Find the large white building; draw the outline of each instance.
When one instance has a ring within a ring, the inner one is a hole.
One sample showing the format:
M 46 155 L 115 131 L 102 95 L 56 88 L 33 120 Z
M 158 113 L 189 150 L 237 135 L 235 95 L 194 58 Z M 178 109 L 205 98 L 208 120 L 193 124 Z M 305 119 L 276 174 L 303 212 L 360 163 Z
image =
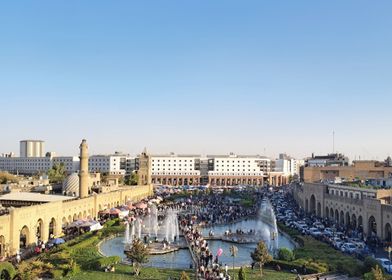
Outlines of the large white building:
M 179 155 L 172 154 L 168 155 L 156 155 L 151 157 L 151 161 L 152 175 L 194 175 L 199 176 L 200 172 L 196 167 L 196 162 L 199 162 L 201 156 L 198 155 Z
M 228 185 L 264 185 L 271 170 L 271 159 L 263 156 L 255 155 L 238 155 L 231 153 L 228 155 L 207 155 L 209 167 L 208 174 L 208 180 L 211 185 L 223 186 Z
M 67 173 L 71 173 L 77 171 L 79 167 L 79 158 L 75 157 L 52 157 L 49 156 L 45 157 L 0 157 L 0 171 L 7 171 L 16 174 L 30 174 L 44 173 L 48 171 L 53 165 L 58 164 L 63 164 Z
M 262 185 L 271 181 L 275 184 L 283 184 L 285 181 L 282 173 L 278 172 L 272 173 L 271 164 L 271 159 L 257 155 L 237 155 L 232 153 L 227 155 L 208 155 L 205 157 L 198 155 L 177 155 L 173 153 L 168 155 L 153 155 L 151 158 L 152 179 L 154 184 L 175 185 L 202 185 L 209 184 L 215 186 L 248 185 Z
M 177 185 L 200 184 L 200 155 L 177 155 L 173 153 L 167 155 L 151 155 L 151 162 L 152 178 L 154 182 L 160 184 Z
M 125 167 L 124 156 L 120 155 L 94 155 L 89 157 L 89 171 L 92 172 L 106 173 L 110 175 L 125 175 Z
M 228 155 L 208 155 L 207 158 L 210 159 L 210 163 L 213 162 L 213 169 L 208 172 L 210 176 L 263 176 L 271 171 L 271 159 L 262 156 L 254 155 L 249 156 L 247 155 L 238 155 L 231 153 Z
M 292 176 L 299 176 L 300 174 L 300 169 L 304 164 L 304 160 L 298 159 L 293 158 L 285 154 L 280 154 L 278 159 L 275 162 L 275 171 L 284 173 L 285 175 Z

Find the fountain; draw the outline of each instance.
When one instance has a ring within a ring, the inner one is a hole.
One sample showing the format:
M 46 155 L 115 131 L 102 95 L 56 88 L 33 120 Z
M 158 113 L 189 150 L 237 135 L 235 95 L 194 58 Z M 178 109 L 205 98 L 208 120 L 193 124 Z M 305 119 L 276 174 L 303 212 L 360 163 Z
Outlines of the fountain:
M 126 227 L 124 235 L 124 242 L 125 244 L 129 244 L 131 243 L 130 240 L 130 227 L 129 222 L 126 222 Z
M 272 252 L 275 252 L 278 247 L 279 232 L 278 230 L 275 213 L 273 208 L 269 200 L 266 199 L 261 202 L 260 212 L 259 210 L 259 215 L 262 221 L 268 224 L 271 227 L 262 227 L 260 233 L 262 239 L 267 243 L 269 247 Z
M 158 212 L 157 208 L 155 204 L 153 204 L 149 209 L 149 214 L 145 217 L 143 221 L 145 226 L 143 232 L 145 234 L 149 236 L 150 237 L 158 237 Z
M 178 221 L 177 212 L 175 211 L 171 208 L 169 208 L 166 212 L 166 217 L 164 223 L 164 227 L 165 231 L 164 232 L 166 240 L 170 243 L 172 243 L 177 240 L 178 242 L 179 238 L 179 228 Z
M 142 225 L 142 220 L 141 218 L 137 218 L 135 222 L 136 226 L 135 226 L 137 229 L 137 233 L 136 237 L 140 240 L 141 239 Z

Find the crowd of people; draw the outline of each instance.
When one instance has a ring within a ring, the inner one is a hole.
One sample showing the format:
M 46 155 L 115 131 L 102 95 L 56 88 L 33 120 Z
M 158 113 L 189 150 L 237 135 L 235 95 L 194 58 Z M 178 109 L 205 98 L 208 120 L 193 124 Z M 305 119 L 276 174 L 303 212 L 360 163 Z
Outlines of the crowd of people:
M 217 254 L 214 256 L 213 252 L 210 250 L 208 242 L 204 239 L 201 233 L 195 225 L 192 219 L 183 219 L 180 224 L 182 230 L 187 241 L 190 246 L 191 252 L 195 259 L 197 264 L 196 272 L 200 278 L 207 280 L 231 280 L 230 276 L 228 273 L 228 269 L 227 265 L 223 266 L 219 261 L 219 255 Z
M 230 280 L 231 276 L 228 273 L 228 266 L 219 261 L 219 252 L 212 252 L 207 241 L 202 237 L 201 227 L 206 227 L 219 224 L 228 224 L 257 215 L 260 203 L 255 203 L 249 207 L 242 207 L 238 200 L 234 200 L 230 197 L 226 197 L 221 194 L 216 194 L 212 193 L 208 195 L 202 195 L 188 199 L 185 201 L 180 200 L 174 203 L 171 207 L 175 207 L 184 210 L 180 216 L 180 227 L 189 246 L 197 267 L 195 268 L 196 272 L 201 279 L 212 280 Z M 228 231 L 226 236 L 235 235 L 250 235 L 254 234 L 254 229 L 247 232 L 239 229 L 234 232 Z M 262 196 L 258 194 L 253 193 L 257 202 L 261 201 Z M 208 235 L 212 236 L 214 234 L 211 230 Z

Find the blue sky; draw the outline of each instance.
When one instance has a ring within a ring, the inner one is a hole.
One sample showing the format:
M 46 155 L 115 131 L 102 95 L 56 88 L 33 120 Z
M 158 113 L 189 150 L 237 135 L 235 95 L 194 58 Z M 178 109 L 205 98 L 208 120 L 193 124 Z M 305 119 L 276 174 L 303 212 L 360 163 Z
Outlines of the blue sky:
M 210 1 L 9 1 L 0 4 L 0 80 L 1 112 L 3 123 L 0 152 L 18 151 L 18 141 L 25 138 L 46 139 L 47 149 L 62 154 L 76 154 L 81 138 L 89 139 L 91 153 L 109 153 L 115 150 L 137 153 L 145 146 L 154 153 L 264 153 L 272 157 L 283 151 L 299 157 L 332 151 L 332 131 L 336 130 L 336 149 L 354 158 L 382 159 L 391 154 L 392 48 L 392 1 Z

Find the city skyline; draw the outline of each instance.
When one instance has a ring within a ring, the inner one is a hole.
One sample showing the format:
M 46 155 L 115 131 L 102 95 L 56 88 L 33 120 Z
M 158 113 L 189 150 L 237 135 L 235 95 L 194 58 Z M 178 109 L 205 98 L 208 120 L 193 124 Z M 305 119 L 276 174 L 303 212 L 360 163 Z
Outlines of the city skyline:
M 250 1 L 246 5 L 229 1 L 186 3 L 179 1 L 153 4 L 120 2 L 115 6 L 98 1 L 74 4 L 45 2 L 31 4 L 3 3 L 0 10 L 1 23 L 0 88 L 5 129 L 0 146 L 0 153 L 18 152 L 19 141 L 26 138 L 41 139 L 46 141 L 46 151 L 54 151 L 61 155 L 75 155 L 78 151 L 75 147 L 83 137 L 89 140 L 91 154 L 108 154 L 117 150 L 135 155 L 147 147 L 152 153 L 243 154 L 260 154 L 275 157 L 284 152 L 298 158 L 333 152 L 331 132 L 335 131 L 335 150 L 345 154 L 352 160 L 356 158 L 382 160 L 392 153 L 390 142 L 392 134 L 388 129 L 392 82 L 388 75 L 391 71 L 392 59 L 392 35 L 389 31 L 392 21 L 388 13 L 392 4 L 386 0 L 372 6 L 357 1 L 318 3 L 306 1 L 287 2 L 283 5 Z

